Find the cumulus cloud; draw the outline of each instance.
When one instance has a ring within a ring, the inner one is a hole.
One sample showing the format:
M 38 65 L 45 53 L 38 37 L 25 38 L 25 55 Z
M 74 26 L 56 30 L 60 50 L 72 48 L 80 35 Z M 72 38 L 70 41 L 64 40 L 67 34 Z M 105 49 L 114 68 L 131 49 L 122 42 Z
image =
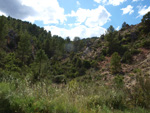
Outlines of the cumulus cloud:
M 102 3 L 108 5 L 110 5 L 117 6 L 126 1 L 128 0 L 93 0 L 98 3 Z
M 103 0 L 94 0 L 95 2 L 99 3 Z
M 3 15 L 4 13 L 6 17 L 7 14 L 7 16 L 11 16 L 15 18 L 22 19 L 23 19 L 29 16 L 36 14 L 36 11 L 31 7 L 24 5 L 18 0 L 1 0 L 0 3 L 0 10 Z
M 129 5 L 125 8 L 120 9 L 123 11 L 123 15 L 125 14 L 129 14 L 127 13 L 132 14 L 134 12 L 133 7 L 134 6 Z
M 117 6 L 126 1 L 128 0 L 109 0 L 109 2 L 107 3 L 114 5 L 112 6 Z
M 108 1 L 106 0 L 93 0 L 97 3 L 102 3 L 100 2 L 105 3 Z
M 75 12 L 76 11 L 71 11 L 71 14 L 66 15 L 69 17 L 76 17 L 78 22 L 83 23 L 86 19 L 89 14 L 87 14 L 91 11 L 88 9 L 84 9 L 80 8 Z M 83 15 L 84 13 L 84 17 Z
M 42 21 L 45 23 L 43 24 L 48 24 L 55 23 L 55 24 L 59 23 L 63 23 L 66 19 L 65 15 L 64 14 L 64 9 L 60 7 L 58 1 L 56 0 L 1 0 L 0 3 L 0 15 L 10 16 L 16 18 L 32 22 L 32 23 L 36 20 Z
M 72 11 L 71 14 L 69 14 L 66 16 L 75 17 L 77 18 L 77 22 L 82 23 L 80 24 L 85 23 L 86 26 L 91 27 L 102 26 L 109 21 L 110 21 L 110 17 L 111 15 L 103 6 L 99 6 L 98 8 L 90 10 L 89 9 L 85 9 L 79 8 L 76 12 Z
M 68 36 L 72 39 L 71 40 L 75 39 L 73 38 L 77 36 L 81 38 L 84 38 L 96 36 L 100 36 L 100 35 L 105 33 L 106 29 L 103 28 L 99 26 L 92 28 L 87 27 L 83 25 L 78 25 L 80 26 L 77 26 L 73 28 L 69 29 L 61 28 L 54 26 L 46 26 L 44 27 L 47 31 L 51 31 L 52 33 L 52 35 L 58 35 L 63 37 L 64 38 Z
M 36 20 L 41 21 L 45 24 L 45 26 L 44 28 L 51 31 L 53 35 L 59 35 L 65 38 L 65 37 L 69 36 L 73 39 L 76 36 L 78 36 L 82 38 L 97 36 L 99 36 L 104 33 L 107 30 L 101 27 L 102 26 L 109 21 L 110 21 L 111 14 L 106 10 L 104 6 L 100 6 L 94 9 L 86 9 L 80 8 L 76 11 L 73 11 L 69 14 L 65 15 L 64 12 L 64 8 L 60 7 L 60 6 L 57 0 L 1 0 L 0 3 L 0 15 L 5 15 L 24 20 L 34 23 Z M 67 25 L 68 24 L 64 21 L 67 21 L 67 17 L 76 17 L 76 21 Z M 55 24 L 59 25 L 63 24 L 64 25 L 66 24 L 70 29 L 55 27 L 57 26 L 46 25 L 47 24 Z M 79 6 L 80 4 L 79 0 L 75 3 Z
M 140 5 L 139 7 L 139 11 L 138 12 L 139 16 L 136 17 L 140 17 L 144 15 L 148 12 L 150 11 L 150 5 L 148 8 L 146 5 L 142 7 Z
M 63 23 L 66 19 L 65 15 L 64 14 L 64 9 L 60 7 L 58 1 L 56 0 L 21 0 L 23 5 L 29 6 L 33 8 L 37 13 L 37 15 L 35 16 L 31 16 L 26 19 L 26 20 L 31 21 L 40 20 L 44 22 L 44 24 L 48 24 L 53 23 L 57 24 L 58 23 Z

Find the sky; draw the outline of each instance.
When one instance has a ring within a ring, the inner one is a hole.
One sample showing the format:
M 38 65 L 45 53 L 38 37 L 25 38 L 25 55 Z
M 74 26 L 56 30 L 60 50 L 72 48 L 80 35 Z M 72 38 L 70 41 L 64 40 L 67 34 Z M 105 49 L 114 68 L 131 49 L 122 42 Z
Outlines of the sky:
M 121 27 L 123 22 L 125 22 L 130 25 L 134 25 L 140 23 L 142 18 L 146 13 L 150 11 L 150 0 L 0 0 L 0 15 L 10 16 L 14 18 L 23 20 L 24 21 L 28 21 L 37 25 L 38 26 L 43 27 L 46 31 L 51 31 L 52 35 L 58 35 L 64 38 L 68 37 L 69 36 L 73 41 L 74 37 L 77 37 L 84 38 L 93 37 L 97 36 L 98 37 L 106 32 L 107 28 L 111 25 L 118 31 Z

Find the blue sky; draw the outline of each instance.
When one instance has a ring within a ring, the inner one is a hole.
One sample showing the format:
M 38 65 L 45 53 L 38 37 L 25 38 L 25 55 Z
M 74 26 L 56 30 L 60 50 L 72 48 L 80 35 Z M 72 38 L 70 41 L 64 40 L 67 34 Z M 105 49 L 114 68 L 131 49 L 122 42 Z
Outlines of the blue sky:
M 23 20 L 28 21 L 46 29 L 47 30 L 52 32 L 52 35 L 57 35 L 61 36 L 65 39 L 68 35 L 72 40 L 75 36 L 79 36 L 81 38 L 85 38 L 89 37 L 98 36 L 98 38 L 101 34 L 105 33 L 106 29 L 111 25 L 113 25 L 115 29 L 120 30 L 121 26 L 124 21 L 130 25 L 133 24 L 133 25 L 141 22 L 142 17 L 149 11 L 150 11 L 150 0 L 3 0 L 5 1 L 0 1 L 0 15 L 11 16 L 15 18 Z

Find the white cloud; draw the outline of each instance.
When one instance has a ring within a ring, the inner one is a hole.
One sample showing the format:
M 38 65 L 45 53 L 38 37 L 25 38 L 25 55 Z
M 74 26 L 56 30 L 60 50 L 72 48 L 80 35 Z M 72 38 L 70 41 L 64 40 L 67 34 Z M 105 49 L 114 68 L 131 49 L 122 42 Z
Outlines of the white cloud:
M 80 8 L 75 12 L 76 11 L 71 11 L 71 13 L 65 16 L 68 17 L 76 17 L 76 21 L 77 22 L 73 23 L 67 25 L 71 28 L 69 29 L 61 28 L 54 26 L 47 26 L 43 27 L 47 30 L 50 30 L 52 33 L 52 35 L 58 35 L 63 37 L 64 38 L 68 36 L 72 39 L 73 41 L 74 37 L 79 36 L 80 38 L 84 38 L 96 36 L 100 36 L 100 35 L 105 33 L 106 29 L 101 27 L 102 26 L 109 21 L 110 21 L 111 14 L 106 10 L 104 6 L 99 6 L 98 8 L 92 9 L 84 9 Z
M 25 20 L 33 22 L 36 20 L 40 20 L 44 22 L 44 24 L 48 24 L 53 23 L 57 24 L 58 23 L 63 23 L 66 19 L 65 15 L 64 14 L 64 9 L 60 7 L 58 1 L 56 0 L 22 0 L 22 4 L 28 6 L 32 7 L 37 13 L 37 15 L 33 16 L 31 16 L 25 19 Z
M 36 11 L 31 7 L 27 6 L 23 4 L 22 4 L 20 0 L 0 0 L 0 11 L 4 13 L 5 13 L 5 14 L 18 19 L 23 19 L 29 16 L 36 14 Z
M 114 5 L 112 6 L 117 6 L 126 1 L 128 0 L 109 0 L 109 2 L 107 3 Z
M 110 5 L 117 6 L 126 1 L 128 0 L 93 0 L 98 3 L 102 3 L 106 5 Z
M 148 12 L 150 11 L 150 5 L 148 8 L 146 5 L 142 7 L 140 5 L 139 7 L 139 11 L 138 12 L 139 16 L 136 17 L 140 17 L 144 15 Z
M 87 27 L 83 25 L 78 25 L 80 26 L 77 26 L 73 28 L 69 29 L 61 28 L 54 26 L 46 26 L 44 27 L 47 31 L 51 31 L 52 33 L 52 35 L 58 35 L 64 37 L 62 38 L 66 38 L 68 35 L 71 39 L 72 40 L 75 38 L 73 37 L 79 36 L 80 38 L 84 38 L 96 36 L 100 36 L 100 35 L 105 33 L 106 29 L 103 28 L 99 26 L 92 28 Z
M 76 2 L 77 6 L 80 6 L 80 2 L 78 1 Z
M 0 15 L 8 16 L 6 14 L 0 11 Z
M 119 25 L 116 29 L 118 32 L 120 30 L 120 26 Z
M 85 9 L 79 8 L 76 12 L 72 11 L 71 14 L 67 15 L 68 16 L 73 17 L 77 17 L 77 23 L 78 21 L 81 25 L 81 23 L 85 23 L 86 26 L 91 27 L 102 26 L 109 21 L 110 21 L 110 17 L 111 15 L 103 6 L 99 6 L 98 8 L 90 10 L 89 9 Z
M 94 0 L 95 2 L 99 3 L 103 0 Z
M 134 6 L 129 5 L 125 8 L 120 9 L 123 10 L 123 15 L 125 14 L 129 14 L 127 13 L 132 14 L 134 12 L 133 7 Z
M 99 6 L 97 9 L 91 10 L 89 16 L 86 21 L 85 24 L 86 25 L 90 27 L 94 27 L 98 25 L 98 26 L 102 26 L 109 21 L 110 21 L 110 17 L 111 15 L 103 6 Z
M 76 11 L 72 11 L 71 14 L 65 15 L 64 12 L 64 8 L 61 8 L 57 0 L 20 0 L 19 3 L 19 8 L 22 9 L 21 5 L 22 6 L 26 7 L 24 9 L 28 8 L 29 12 L 29 14 L 27 14 L 23 17 L 20 19 L 25 20 L 34 23 L 36 20 L 41 21 L 43 21 L 44 24 L 55 24 L 59 25 L 63 24 L 65 26 L 70 28 L 71 29 L 61 28 L 60 28 L 56 26 L 45 25 L 44 28 L 51 31 L 53 35 L 58 35 L 64 37 L 64 38 L 68 36 L 72 39 L 76 36 L 78 36 L 82 38 L 92 37 L 95 36 L 99 36 L 104 33 L 105 33 L 106 29 L 101 27 L 102 26 L 109 21 L 110 21 L 111 14 L 106 10 L 104 6 L 100 6 L 94 9 L 86 9 L 80 8 Z M 65 22 L 67 19 L 67 17 L 76 17 L 76 21 L 73 23 L 67 24 L 67 22 Z M 7 13 L 2 13 L 5 12 L 0 10 L 0 15 L 7 15 Z M 75 4 L 80 5 L 80 3 L 78 0 Z M 34 13 L 30 10 L 29 9 L 33 9 Z M 14 5 L 16 4 L 13 1 Z M 18 10 L 17 8 L 15 11 Z M 12 0 L 7 0 L 10 1 Z M 14 0 L 17 1 L 19 0 Z
M 77 21 L 81 23 L 83 23 L 85 21 L 89 14 L 90 10 L 88 9 L 84 9 L 80 8 L 75 12 L 76 11 L 71 11 L 71 14 L 69 14 L 66 16 L 73 17 L 77 17 Z
M 132 0 L 132 2 L 136 2 L 140 0 Z

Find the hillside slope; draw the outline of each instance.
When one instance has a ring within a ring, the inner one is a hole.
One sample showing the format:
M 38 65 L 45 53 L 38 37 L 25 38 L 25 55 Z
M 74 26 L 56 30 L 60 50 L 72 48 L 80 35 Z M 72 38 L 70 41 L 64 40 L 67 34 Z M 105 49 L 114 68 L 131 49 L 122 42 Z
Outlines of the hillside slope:
M 112 25 L 107 30 L 107 32 L 99 37 L 95 37 L 83 39 L 76 36 L 72 42 L 68 36 L 66 39 L 56 35 L 52 36 L 51 33 L 33 24 L 14 19 L 15 18 L 1 16 L 0 19 L 0 112 L 5 113 L 32 113 L 36 112 L 49 113 L 100 113 L 113 112 L 120 113 L 124 112 L 143 113 L 150 111 L 150 37 L 150 30 L 149 28 L 150 18 L 145 18 L 150 12 L 143 17 L 142 22 L 136 25 L 131 25 L 126 24 L 117 32 Z

